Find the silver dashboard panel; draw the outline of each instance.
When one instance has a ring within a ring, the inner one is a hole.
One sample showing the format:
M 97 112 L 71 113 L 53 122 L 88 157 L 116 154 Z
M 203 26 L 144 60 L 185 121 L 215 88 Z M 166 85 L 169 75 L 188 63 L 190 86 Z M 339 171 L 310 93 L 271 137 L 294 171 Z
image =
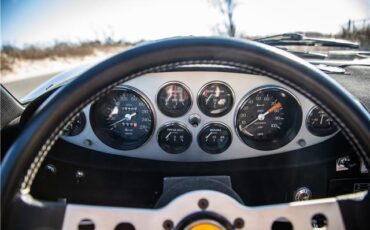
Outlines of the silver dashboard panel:
M 311 134 L 306 127 L 305 122 L 309 112 L 315 105 L 304 96 L 284 84 L 267 77 L 241 73 L 190 71 L 184 72 L 176 72 L 154 73 L 147 74 L 128 81 L 123 84 L 136 88 L 144 94 L 154 109 L 154 113 L 155 125 L 153 134 L 145 144 L 135 150 L 125 151 L 115 149 L 105 145 L 94 133 L 90 121 L 90 104 L 83 109 L 87 119 L 86 126 L 84 130 L 77 136 L 62 136 L 61 138 L 69 142 L 82 147 L 101 152 L 106 153 L 138 158 L 168 161 L 191 162 L 217 161 L 256 157 L 286 152 L 303 148 L 322 142 L 334 136 L 335 134 L 323 137 L 319 137 Z M 296 137 L 288 144 L 278 149 L 267 151 L 253 149 L 245 144 L 238 136 L 235 127 L 234 120 L 239 107 L 246 95 L 259 87 L 274 86 L 280 87 L 288 91 L 295 96 L 302 108 L 303 117 L 300 129 Z M 211 81 L 219 81 L 224 82 L 231 87 L 234 93 L 234 103 L 230 112 L 222 117 L 208 117 L 201 112 L 197 105 L 197 96 L 202 87 Z M 190 90 L 193 102 L 189 111 L 183 116 L 176 118 L 169 117 L 161 113 L 156 104 L 156 97 L 161 86 L 171 81 L 175 81 L 180 82 L 187 86 Z M 168 122 L 180 122 L 186 125 L 193 136 L 193 140 L 191 146 L 184 152 L 180 154 L 169 154 L 162 150 L 157 142 L 157 135 L 160 128 Z M 209 154 L 203 151 L 198 145 L 197 136 L 204 125 L 211 122 L 220 122 L 229 127 L 232 134 L 232 142 L 229 148 L 225 152 L 218 154 Z M 191 114 L 198 114 L 202 119 L 197 127 L 192 127 L 188 120 Z M 305 146 L 301 145 L 304 139 Z

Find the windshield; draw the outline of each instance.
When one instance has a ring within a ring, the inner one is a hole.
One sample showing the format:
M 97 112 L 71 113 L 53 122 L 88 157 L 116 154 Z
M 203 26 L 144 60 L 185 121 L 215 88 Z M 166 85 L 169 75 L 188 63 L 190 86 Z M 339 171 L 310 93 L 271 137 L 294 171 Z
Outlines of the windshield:
M 56 74 L 72 68 L 93 63 L 122 51 L 140 42 L 176 36 L 228 36 L 251 40 L 278 34 L 297 33 L 306 37 L 343 39 L 358 44 L 358 48 L 329 46 L 321 47 L 323 43 L 301 41 L 291 44 L 279 43 L 278 47 L 294 52 L 317 52 L 326 53 L 337 50 L 370 50 L 370 0 L 300 0 L 283 0 L 279 1 L 265 0 L 168 0 L 153 1 L 143 0 L 21 0 L 2 0 L 1 17 L 2 34 L 1 47 L 1 82 L 19 99 Z

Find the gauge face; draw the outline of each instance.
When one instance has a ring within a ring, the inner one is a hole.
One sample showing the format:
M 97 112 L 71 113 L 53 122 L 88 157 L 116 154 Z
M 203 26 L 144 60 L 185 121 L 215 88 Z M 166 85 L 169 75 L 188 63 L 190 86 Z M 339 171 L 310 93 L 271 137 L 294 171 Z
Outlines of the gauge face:
M 205 114 L 212 117 L 219 117 L 224 115 L 228 113 L 231 109 L 233 105 L 233 95 L 231 90 L 226 84 L 217 82 L 213 82 L 206 85 L 200 92 L 198 99 L 198 104 L 201 111 Z
M 257 91 L 247 97 L 240 107 L 236 119 L 236 126 L 238 134 L 247 145 L 253 148 L 261 150 L 271 150 L 279 148 L 290 142 L 297 134 L 300 128 L 302 120 L 302 111 L 300 105 L 291 94 L 279 88 L 265 88 Z
M 338 131 L 338 128 L 331 117 L 328 116 L 327 113 L 320 108 L 318 107 L 314 107 L 310 112 L 308 116 L 306 121 L 306 125 L 309 131 L 313 134 L 317 136 L 325 136 L 330 135 Z
M 213 123 L 206 125 L 200 132 L 198 136 L 198 143 L 201 149 L 208 153 L 213 154 L 218 154 L 223 152 L 230 146 L 232 139 L 231 133 L 230 131 L 225 125 L 217 123 Z
M 86 123 L 86 118 L 83 112 L 81 112 L 75 119 L 75 120 L 66 127 L 63 131 L 63 135 L 66 136 L 75 136 L 81 133 L 85 127 Z
M 191 100 L 191 96 L 189 92 L 183 84 L 177 83 L 169 83 L 162 87 L 159 92 L 157 96 L 157 103 L 159 108 L 162 113 L 170 117 L 178 117 L 182 116 L 187 113 L 190 108 L 192 103 Z
M 153 113 L 149 105 L 142 95 L 132 89 L 126 88 L 113 90 L 108 94 L 92 105 L 90 116 L 93 129 L 99 139 L 110 147 L 122 150 L 130 150 L 138 148 L 148 140 L 152 133 L 154 125 Z
M 166 125 L 161 128 L 158 134 L 158 142 L 161 148 L 165 151 L 172 154 L 178 154 L 184 152 L 190 145 L 192 141 L 192 136 L 188 129 L 183 125 L 178 123 L 172 123 Z

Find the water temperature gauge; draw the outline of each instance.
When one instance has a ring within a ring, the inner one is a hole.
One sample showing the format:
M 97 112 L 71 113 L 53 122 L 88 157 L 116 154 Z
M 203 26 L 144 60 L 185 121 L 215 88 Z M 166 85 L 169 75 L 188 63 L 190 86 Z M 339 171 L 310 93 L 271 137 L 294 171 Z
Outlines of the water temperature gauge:
M 231 133 L 229 129 L 224 125 L 219 123 L 213 123 L 206 125 L 200 132 L 198 138 L 198 143 L 200 147 L 204 151 L 211 154 L 218 154 L 223 152 L 230 146 L 232 139 Z
M 198 104 L 201 111 L 208 116 L 213 117 L 219 117 L 224 115 L 228 113 L 232 109 L 233 103 L 233 94 L 231 88 L 224 83 L 218 82 L 212 82 L 203 87 L 198 98 Z
M 192 141 L 192 136 L 188 129 L 187 129 L 185 125 L 178 123 L 170 123 L 161 128 L 158 135 L 158 142 L 161 148 L 165 151 L 172 154 L 178 154 L 183 152 L 188 149 Z

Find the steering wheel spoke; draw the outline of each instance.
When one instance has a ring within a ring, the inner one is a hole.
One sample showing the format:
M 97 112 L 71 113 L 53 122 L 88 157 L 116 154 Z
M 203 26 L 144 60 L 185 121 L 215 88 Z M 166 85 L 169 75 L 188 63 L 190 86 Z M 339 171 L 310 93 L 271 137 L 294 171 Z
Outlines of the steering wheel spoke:
M 80 222 L 84 220 L 89 220 L 95 225 L 96 229 L 113 229 L 118 225 L 123 223 L 130 224 L 137 229 L 163 229 L 166 224 L 172 223 L 173 227 L 168 229 L 185 229 L 193 224 L 208 223 L 217 223 L 225 228 L 232 227 L 238 229 L 236 225 L 238 221 L 242 221 L 244 225 L 239 229 L 270 229 L 275 221 L 290 222 L 294 229 L 311 229 L 314 215 L 324 217 L 327 224 L 327 229 L 331 229 L 340 230 L 345 228 L 337 198 L 331 198 L 282 204 L 254 207 L 246 207 L 230 197 L 224 194 L 218 192 L 206 190 L 201 190 L 184 194 L 173 201 L 163 208 L 157 209 L 122 208 L 72 204 L 67 206 L 63 225 L 63 229 L 76 229 Z M 200 203 L 206 200 L 208 204 L 206 209 Z
M 34 199 L 32 196 L 19 193 L 17 193 L 12 201 L 9 205 L 11 205 L 11 209 L 4 210 L 9 212 L 6 213 L 7 217 L 6 219 L 3 219 L 2 226 L 5 229 L 61 229 L 63 222 L 66 206 L 66 204 L 62 202 L 45 202 Z

